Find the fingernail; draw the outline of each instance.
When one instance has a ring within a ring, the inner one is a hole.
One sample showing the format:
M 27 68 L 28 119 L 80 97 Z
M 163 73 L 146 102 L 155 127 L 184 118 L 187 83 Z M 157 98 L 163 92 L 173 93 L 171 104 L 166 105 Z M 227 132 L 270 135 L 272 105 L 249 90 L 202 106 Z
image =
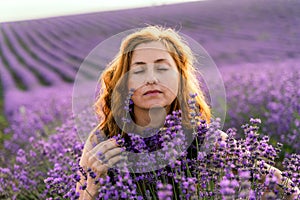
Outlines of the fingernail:
M 117 139 L 117 142 L 118 144 L 122 142 L 123 141 L 119 139 L 118 141 Z
M 99 160 L 101 161 L 105 159 L 105 156 L 103 155 L 99 155 Z
M 103 165 L 104 164 L 107 164 L 109 162 L 107 161 L 109 160 L 106 159 L 102 160 Z

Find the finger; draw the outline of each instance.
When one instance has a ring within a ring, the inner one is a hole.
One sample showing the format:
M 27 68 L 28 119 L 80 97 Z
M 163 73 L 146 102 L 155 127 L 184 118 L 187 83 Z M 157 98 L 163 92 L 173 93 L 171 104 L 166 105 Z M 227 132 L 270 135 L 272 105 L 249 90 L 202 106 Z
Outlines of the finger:
M 83 152 L 79 163 L 80 166 L 83 167 L 84 170 L 87 170 L 90 165 L 88 164 L 91 163 L 95 162 L 94 160 L 92 161 L 90 160 L 91 156 L 89 152 Z
M 90 166 L 95 162 L 98 160 L 104 160 L 105 158 L 105 154 L 109 151 L 118 147 L 115 146 L 117 145 L 115 140 L 114 139 L 110 139 L 110 140 L 105 141 L 98 145 L 93 149 L 89 152 L 88 153 L 88 165 Z M 114 153 L 113 154 L 114 156 L 118 151 Z
M 89 143 L 88 139 L 86 143 L 83 151 L 81 157 L 79 164 L 81 166 L 85 168 L 87 168 L 89 157 L 90 159 L 90 153 L 89 153 L 92 149 L 91 144 L 89 144 L 90 142 Z
M 108 150 L 114 147 L 113 142 L 113 140 L 108 140 L 104 141 L 95 146 L 95 147 L 88 152 L 87 151 L 87 156 L 89 160 L 90 163 L 95 162 L 91 160 L 94 159 L 99 159 L 99 156 L 104 155 L 106 149 L 108 149 Z
M 109 150 L 118 146 L 118 145 L 115 139 L 112 138 L 112 139 L 107 140 L 102 142 L 97 145 L 90 151 L 89 150 L 90 155 L 96 154 L 98 152 L 102 153 L 103 155 Z
M 90 134 L 87 140 L 86 140 L 84 148 L 82 154 L 80 161 L 80 164 L 81 166 L 85 166 L 87 163 L 88 158 L 88 154 L 86 154 L 94 148 L 94 147 L 92 143 L 98 140 L 95 138 L 97 138 L 95 134 Z
M 103 165 L 103 162 L 94 154 L 95 155 L 90 155 L 88 158 L 87 162 L 87 166 L 89 166 L 91 168 L 97 166 Z
M 113 157 L 109 159 L 106 163 L 106 164 L 110 169 L 112 167 L 117 163 L 122 160 L 124 160 L 124 156 L 123 156 L 119 154 L 119 155 Z
M 94 173 L 96 173 L 96 178 L 102 177 L 107 175 L 108 169 L 109 168 L 108 165 L 97 162 L 94 162 L 91 168 Z
M 109 150 L 105 153 L 103 157 L 104 157 L 103 162 L 105 162 L 115 156 L 122 153 L 123 151 L 124 153 L 124 148 L 123 148 L 118 147 L 114 148 L 110 150 Z

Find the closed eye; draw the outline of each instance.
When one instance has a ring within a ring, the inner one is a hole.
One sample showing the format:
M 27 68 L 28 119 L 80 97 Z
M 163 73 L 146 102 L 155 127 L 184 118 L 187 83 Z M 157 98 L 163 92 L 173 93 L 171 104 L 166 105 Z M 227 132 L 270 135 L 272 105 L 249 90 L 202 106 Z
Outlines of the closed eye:
M 169 68 L 170 67 L 165 64 L 158 64 L 156 67 L 157 70 L 162 71 L 167 71 Z
M 140 66 L 138 66 L 133 69 L 132 70 L 133 75 L 134 74 L 138 74 L 142 73 L 146 70 L 144 65 Z
M 159 71 L 167 71 L 169 69 L 167 68 L 158 68 Z
M 137 70 L 139 71 L 134 71 L 133 74 L 139 74 L 144 72 L 144 70 Z

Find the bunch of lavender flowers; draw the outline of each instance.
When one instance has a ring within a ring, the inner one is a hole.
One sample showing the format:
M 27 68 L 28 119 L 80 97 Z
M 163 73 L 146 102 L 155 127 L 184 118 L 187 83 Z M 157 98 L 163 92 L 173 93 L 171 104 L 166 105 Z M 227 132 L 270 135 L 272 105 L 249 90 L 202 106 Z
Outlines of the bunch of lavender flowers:
M 128 169 L 126 165 L 126 163 L 122 163 L 119 167 L 123 167 L 121 171 L 120 168 L 110 169 L 109 175 L 110 173 L 110 175 L 105 178 L 100 178 L 97 183 L 101 185 L 98 196 L 96 199 L 127 199 L 142 198 L 143 197 L 137 195 L 136 186 L 136 184 L 133 184 L 133 180 Z
M 164 168 L 144 173 L 136 173 L 129 166 L 127 172 L 122 172 L 116 169 L 110 169 L 107 177 L 95 181 L 95 184 L 100 184 L 99 196 L 96 199 L 124 199 L 128 197 L 136 199 L 161 199 L 165 198 L 182 199 L 234 199 L 238 198 L 249 199 L 261 199 L 265 191 L 270 191 L 269 198 L 285 198 L 288 193 L 280 193 L 274 183 L 277 181 L 263 163 L 273 164 L 276 160 L 281 146 L 274 147 L 269 144 L 269 137 L 259 135 L 260 119 L 251 119 L 249 124 L 242 125 L 245 137 L 235 141 L 236 129 L 228 129 L 226 139 L 221 139 L 219 120 L 214 120 L 208 125 L 205 121 L 200 120 L 195 123 L 191 134 L 198 139 L 198 146 L 194 141 L 187 151 L 180 151 L 180 145 L 185 145 L 186 135 L 182 128 L 181 122 L 180 111 L 175 111 L 166 117 L 165 126 L 155 135 L 149 138 L 143 138 L 133 133 L 129 133 L 127 139 L 123 138 L 121 134 L 116 137 L 126 149 L 127 152 L 150 152 L 159 149 L 165 149 L 165 154 L 170 161 L 169 165 Z M 76 182 L 79 181 L 78 176 L 72 175 L 72 170 L 68 169 L 60 170 L 65 172 L 64 181 L 59 180 L 58 182 L 70 187 L 64 188 L 58 184 L 47 184 L 50 192 L 52 189 L 52 196 L 61 196 L 68 199 L 74 199 L 78 197 L 74 189 Z M 90 176 L 95 178 L 95 174 L 90 171 L 85 172 L 78 165 L 79 160 L 72 162 L 85 177 Z M 55 178 L 55 174 L 63 175 L 57 172 L 57 166 L 53 170 L 48 173 L 49 177 Z M 153 160 L 144 159 L 141 167 L 152 164 Z M 59 170 L 62 166 L 67 165 L 64 160 L 59 160 L 57 165 Z M 84 183 L 80 189 L 87 189 Z M 296 162 L 287 160 L 286 162 L 289 167 L 289 162 Z M 293 176 L 298 177 L 297 172 Z M 287 172 L 288 176 L 292 172 Z M 72 176 L 72 180 L 67 178 Z M 80 155 L 79 150 L 76 154 Z
M 282 186 L 286 194 L 290 194 L 294 192 L 295 192 L 294 186 L 300 188 L 300 155 L 296 154 L 290 154 L 292 155 L 287 155 L 284 159 L 282 163 L 284 170 L 282 174 L 283 178 L 283 184 Z M 291 187 L 286 187 L 288 184 L 288 180 L 289 178 L 292 182 Z M 297 197 L 300 198 L 300 195 Z
M 192 145 L 188 151 L 196 153 L 194 157 L 188 157 L 188 152 L 181 152 L 177 147 L 184 144 L 185 140 L 185 136 L 181 124 L 180 111 L 174 112 L 166 117 L 165 127 L 161 131 L 157 141 L 154 145 L 163 149 L 166 153 L 165 158 L 170 160 L 169 165 L 162 169 L 147 173 L 139 174 L 131 173 L 132 179 L 132 184 L 136 185 L 138 197 L 147 198 L 147 194 L 154 198 L 158 199 L 163 196 L 162 191 L 156 189 L 164 185 L 168 185 L 168 195 L 164 196 L 168 198 L 172 197 L 182 199 L 201 197 L 201 199 L 218 198 L 224 198 L 229 199 L 241 197 L 248 199 L 254 199 L 254 197 L 261 197 L 266 189 L 270 190 L 270 179 L 266 179 L 267 183 L 263 182 L 260 176 L 268 175 L 268 170 L 262 165 L 257 165 L 257 161 L 265 162 L 272 165 L 277 157 L 278 150 L 269 145 L 268 137 L 259 137 L 258 128 L 260 120 L 256 119 L 251 119 L 249 124 L 243 126 L 246 139 L 234 140 L 235 129 L 228 129 L 228 137 L 225 141 L 221 138 L 219 120 L 213 120 L 208 127 L 197 113 L 192 113 L 195 120 L 190 122 L 193 126 L 193 134 L 199 142 L 197 145 Z M 127 151 L 142 152 L 151 149 L 148 145 L 147 140 L 134 134 L 128 134 L 130 143 L 124 143 Z M 115 186 L 105 187 L 105 193 L 114 193 Z M 193 108 L 194 101 L 190 100 L 190 108 Z M 150 165 L 151 162 L 145 160 L 144 165 Z M 275 187 L 273 187 L 274 193 L 279 197 Z M 172 140 L 177 137 L 181 139 L 176 140 Z M 191 95 L 192 99 L 196 96 Z
M 165 125 L 171 124 L 171 126 L 166 126 L 160 130 L 159 134 L 148 138 L 143 138 L 137 134 L 129 133 L 123 145 L 126 147 L 126 151 L 131 152 L 138 153 L 147 151 L 150 152 L 159 148 L 161 148 L 165 159 L 169 159 L 170 163 L 166 168 L 140 174 L 139 173 L 135 173 L 133 169 L 129 169 L 131 179 L 127 178 L 122 178 L 121 173 L 109 173 L 108 177 L 109 183 L 105 182 L 99 191 L 99 198 L 107 199 L 117 199 L 121 197 L 115 189 L 119 187 L 123 187 L 124 183 L 118 183 L 113 180 L 132 180 L 132 188 L 136 188 L 136 198 L 147 198 L 149 195 L 153 198 L 158 198 L 162 193 L 157 191 L 158 188 L 162 189 L 157 186 L 158 180 L 162 184 L 173 185 L 174 191 L 180 190 L 180 186 L 185 188 L 181 195 L 183 198 L 194 195 L 189 193 L 196 191 L 190 189 L 194 187 L 195 179 L 191 178 L 187 178 L 185 183 L 181 184 L 181 178 L 185 178 L 186 174 L 182 169 L 189 170 L 188 161 L 183 162 L 179 161 L 188 154 L 180 149 L 185 143 L 184 133 L 180 124 L 180 112 L 173 112 L 171 115 L 167 116 Z M 142 168 L 145 165 L 152 165 L 154 160 L 148 159 L 144 159 L 140 164 Z M 112 174 L 118 177 L 111 177 Z M 175 181 L 174 176 L 178 176 Z M 181 159 L 177 160 L 179 156 Z M 115 171 L 114 169 L 109 172 Z M 179 192 L 176 192 L 179 196 Z

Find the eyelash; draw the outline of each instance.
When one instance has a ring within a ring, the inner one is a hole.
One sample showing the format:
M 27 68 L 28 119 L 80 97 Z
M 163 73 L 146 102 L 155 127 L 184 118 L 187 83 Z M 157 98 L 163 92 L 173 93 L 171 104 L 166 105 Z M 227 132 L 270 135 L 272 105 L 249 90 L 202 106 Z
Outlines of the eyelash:
M 160 67 L 162 68 L 157 68 L 157 70 L 162 71 L 166 71 L 169 69 L 165 67 Z M 146 70 L 141 70 L 133 72 L 133 74 L 138 74 L 143 72 Z
M 169 70 L 166 68 L 158 68 L 158 70 L 163 71 Z
M 133 72 L 133 74 L 138 74 L 143 72 L 145 70 L 143 70 L 139 71 Z
M 137 70 L 132 73 L 136 74 L 141 73 L 145 71 L 147 69 L 144 67 L 140 67 L 136 69 Z

